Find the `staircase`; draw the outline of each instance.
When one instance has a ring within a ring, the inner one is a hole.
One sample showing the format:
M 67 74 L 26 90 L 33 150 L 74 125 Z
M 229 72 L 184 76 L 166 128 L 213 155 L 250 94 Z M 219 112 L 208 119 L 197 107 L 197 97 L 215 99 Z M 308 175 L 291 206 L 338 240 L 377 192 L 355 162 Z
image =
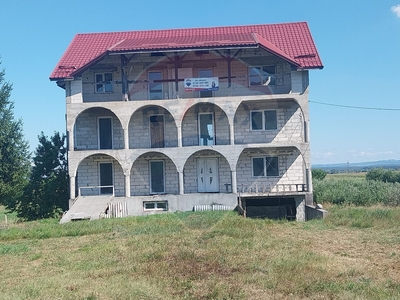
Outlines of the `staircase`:
M 60 224 L 66 223 L 70 221 L 84 220 L 85 219 L 92 220 L 99 219 L 101 214 L 105 212 L 108 207 L 109 202 L 111 202 L 114 196 L 111 195 L 103 195 L 99 196 L 80 196 L 75 200 L 73 204 L 67 212 L 66 211 L 60 221 Z

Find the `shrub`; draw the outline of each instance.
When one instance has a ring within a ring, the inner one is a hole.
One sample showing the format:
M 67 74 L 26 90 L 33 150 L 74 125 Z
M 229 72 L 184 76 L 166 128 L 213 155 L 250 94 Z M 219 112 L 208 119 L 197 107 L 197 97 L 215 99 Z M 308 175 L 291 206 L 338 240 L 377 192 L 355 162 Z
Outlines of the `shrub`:
M 327 173 L 327 172 L 321 169 L 312 169 L 312 179 L 322 180 L 326 177 Z

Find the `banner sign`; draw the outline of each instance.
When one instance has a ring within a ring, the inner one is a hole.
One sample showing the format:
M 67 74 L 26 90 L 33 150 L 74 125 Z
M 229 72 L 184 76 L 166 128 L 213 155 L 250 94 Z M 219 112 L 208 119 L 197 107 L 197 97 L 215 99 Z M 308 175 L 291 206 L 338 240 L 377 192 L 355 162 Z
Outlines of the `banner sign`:
M 211 77 L 209 78 L 188 78 L 184 79 L 184 83 L 185 91 L 215 91 L 219 89 L 219 86 L 218 77 Z

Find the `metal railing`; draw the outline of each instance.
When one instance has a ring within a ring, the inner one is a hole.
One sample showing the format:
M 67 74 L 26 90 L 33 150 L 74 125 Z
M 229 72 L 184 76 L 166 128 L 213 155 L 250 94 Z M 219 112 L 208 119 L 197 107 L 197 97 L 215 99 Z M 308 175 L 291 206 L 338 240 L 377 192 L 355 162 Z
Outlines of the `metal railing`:
M 114 191 L 114 187 L 113 185 L 109 185 L 107 186 L 89 186 L 79 187 L 78 192 L 78 196 L 89 196 L 106 195 L 110 195 L 114 196 L 115 195 Z M 83 194 L 82 192 L 83 189 Z
M 291 194 L 308 192 L 308 188 L 306 184 L 278 184 L 274 185 L 262 184 L 254 184 L 249 186 L 245 186 L 243 183 L 240 188 L 239 186 L 238 188 L 238 192 L 244 194 L 244 193 L 249 194 Z

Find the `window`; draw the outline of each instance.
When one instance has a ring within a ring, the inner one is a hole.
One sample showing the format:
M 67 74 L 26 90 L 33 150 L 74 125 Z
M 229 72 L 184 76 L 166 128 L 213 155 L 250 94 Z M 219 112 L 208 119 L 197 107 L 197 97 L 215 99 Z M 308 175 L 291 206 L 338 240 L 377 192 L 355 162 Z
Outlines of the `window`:
M 160 193 L 164 193 L 165 191 L 164 178 L 164 162 L 162 161 L 150 161 L 150 192 L 153 194 Z
M 96 75 L 95 73 L 96 89 L 96 93 L 108 93 L 113 92 L 112 81 L 112 73 L 97 73 Z
M 275 85 L 276 80 L 276 75 L 275 66 L 253 66 L 249 68 L 249 85 L 252 86 L 260 86 Z
M 252 111 L 250 112 L 251 118 L 251 130 L 276 130 L 277 128 L 277 111 L 275 110 L 261 110 L 259 111 Z
M 168 209 L 168 202 L 166 201 L 159 201 L 155 202 L 143 202 L 143 205 L 144 211 L 167 211 Z
M 156 82 L 162 80 L 162 73 L 158 71 L 156 72 L 150 72 L 148 73 L 149 91 L 149 99 L 152 100 L 156 100 L 163 99 L 163 87 L 162 82 Z
M 266 156 L 268 157 L 256 157 L 252 158 L 253 177 L 275 177 L 279 176 L 279 166 L 278 157 Z

